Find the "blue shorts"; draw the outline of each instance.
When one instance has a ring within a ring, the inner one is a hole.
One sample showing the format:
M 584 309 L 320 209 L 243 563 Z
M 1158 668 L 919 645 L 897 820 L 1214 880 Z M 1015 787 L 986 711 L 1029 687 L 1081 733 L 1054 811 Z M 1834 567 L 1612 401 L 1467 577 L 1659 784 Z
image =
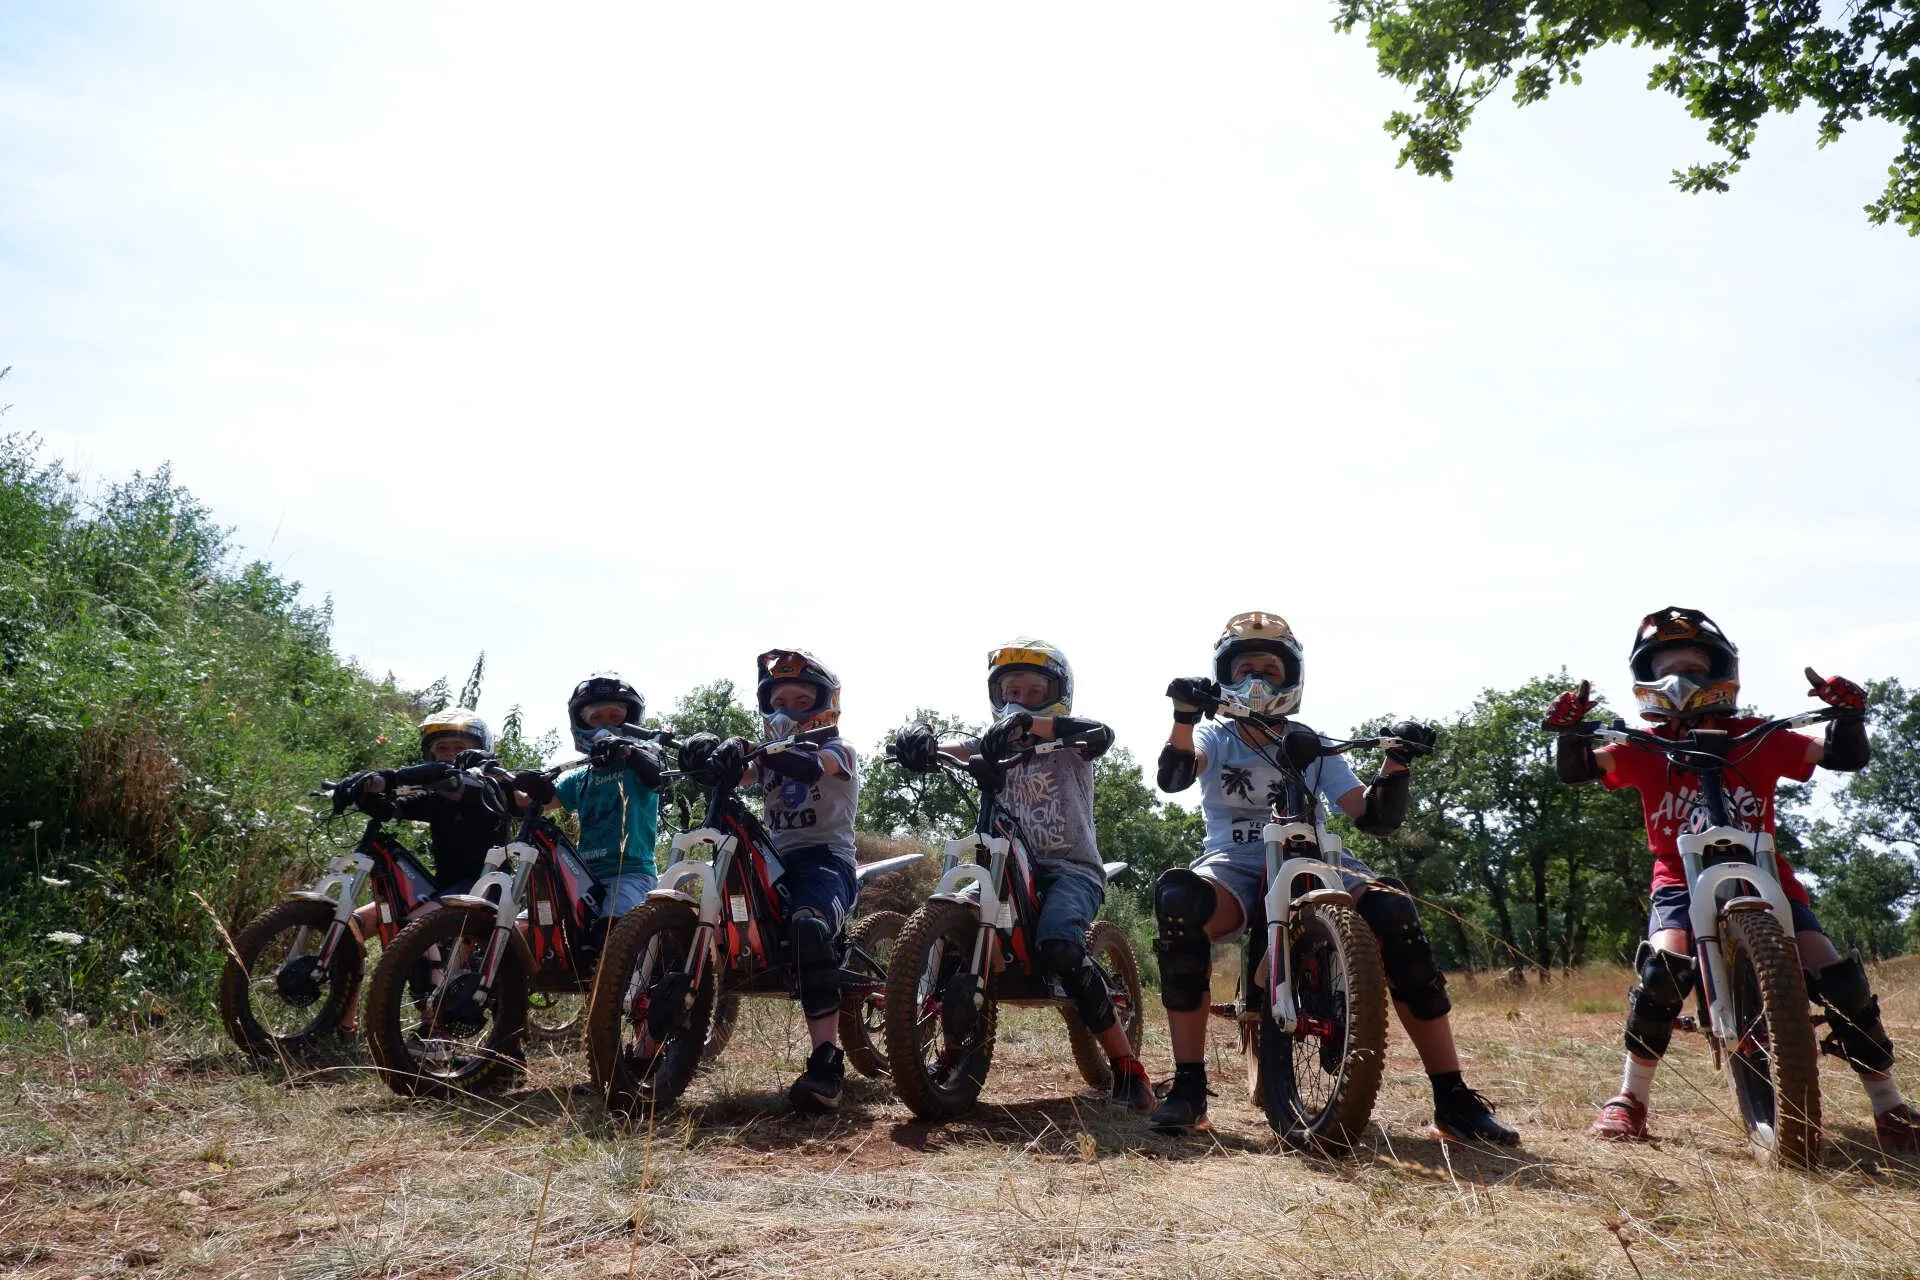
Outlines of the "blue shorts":
M 1068 871 L 1056 871 L 1035 875 L 1035 888 L 1040 900 L 1040 909 L 1034 939 L 1036 946 L 1049 940 L 1057 940 L 1081 943 L 1104 899 L 1104 886 L 1096 884 L 1091 877 Z
M 1677 929 L 1687 933 L 1691 938 L 1692 931 L 1690 915 L 1690 891 L 1687 885 L 1662 885 L 1652 891 L 1652 906 L 1648 928 L 1648 936 L 1665 929 Z M 1824 930 L 1813 911 L 1807 904 L 1790 900 L 1791 913 L 1796 933 L 1809 932 L 1824 934 Z
M 601 914 L 604 918 L 613 919 L 623 916 L 643 902 L 646 896 L 657 884 L 657 876 L 650 872 L 629 871 L 617 874 L 601 882 Z
M 1264 845 L 1249 845 L 1205 854 L 1189 867 L 1195 874 L 1225 887 L 1241 905 L 1243 918 L 1240 926 L 1230 934 L 1217 935 L 1215 941 L 1224 942 L 1238 938 L 1252 919 L 1263 909 L 1266 869 Z M 1343 887 L 1350 893 L 1359 894 L 1377 878 L 1366 864 L 1343 851 L 1336 860 L 1327 859 L 1340 870 Z
M 802 910 L 813 910 L 828 922 L 836 936 L 842 931 L 855 903 L 858 887 L 853 868 L 844 857 L 825 845 L 809 845 L 779 853 L 785 869 L 779 883 L 785 894 L 789 921 Z

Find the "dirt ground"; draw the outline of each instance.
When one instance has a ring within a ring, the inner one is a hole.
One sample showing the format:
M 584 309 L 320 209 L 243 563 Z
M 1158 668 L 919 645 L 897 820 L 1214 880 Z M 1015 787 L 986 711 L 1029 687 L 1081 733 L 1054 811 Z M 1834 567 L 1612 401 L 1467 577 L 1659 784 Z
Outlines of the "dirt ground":
M 203 1027 L 119 1032 L 52 1023 L 0 1024 L 0 1275 L 24 1277 L 230 1277 L 338 1280 L 361 1277 L 971 1276 L 1630 1277 L 1920 1277 L 1920 1166 L 1891 1162 L 1874 1148 L 1866 1100 L 1844 1065 L 1825 1060 L 1827 1147 L 1814 1173 L 1768 1172 L 1743 1154 L 1722 1080 L 1698 1037 L 1680 1036 L 1656 1087 L 1654 1144 L 1614 1147 L 1583 1136 L 1594 1107 L 1616 1088 L 1626 973 L 1614 969 L 1531 988 L 1453 984 L 1466 1074 L 1524 1134 L 1518 1151 L 1476 1151 L 1426 1138 L 1427 1084 L 1397 1031 L 1374 1126 L 1360 1152 L 1336 1161 L 1283 1150 L 1240 1091 L 1229 1027 L 1215 1037 L 1213 1134 L 1181 1139 L 1150 1134 L 1138 1116 L 1107 1111 L 1076 1077 L 1058 1018 L 1048 1010 L 1007 1012 L 987 1094 L 973 1117 L 941 1127 L 916 1122 L 879 1081 L 856 1081 L 839 1116 L 796 1118 L 783 1096 L 805 1053 L 799 1016 L 785 1003 L 752 1002 L 727 1056 L 698 1080 L 681 1107 L 631 1134 L 606 1122 L 578 1053 L 547 1053 L 507 1092 L 454 1103 L 407 1101 L 388 1093 L 353 1047 L 291 1074 L 250 1064 Z M 1920 961 L 1874 971 L 1910 1093 L 1920 1086 Z M 1154 1008 L 1146 1057 L 1158 1078 L 1169 1067 Z

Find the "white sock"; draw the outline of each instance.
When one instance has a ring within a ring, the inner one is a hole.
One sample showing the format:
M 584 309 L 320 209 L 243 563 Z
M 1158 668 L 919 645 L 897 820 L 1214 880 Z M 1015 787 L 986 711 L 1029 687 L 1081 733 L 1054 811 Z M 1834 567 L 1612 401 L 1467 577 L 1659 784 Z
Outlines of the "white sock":
M 1904 1098 L 1896 1080 L 1891 1074 L 1880 1080 L 1870 1080 L 1863 1077 L 1861 1083 L 1871 1103 L 1873 1112 L 1877 1116 L 1903 1104 Z
M 1652 1081 L 1659 1062 L 1642 1063 L 1629 1053 L 1625 1058 L 1621 1092 L 1632 1096 L 1644 1105 L 1649 1101 Z

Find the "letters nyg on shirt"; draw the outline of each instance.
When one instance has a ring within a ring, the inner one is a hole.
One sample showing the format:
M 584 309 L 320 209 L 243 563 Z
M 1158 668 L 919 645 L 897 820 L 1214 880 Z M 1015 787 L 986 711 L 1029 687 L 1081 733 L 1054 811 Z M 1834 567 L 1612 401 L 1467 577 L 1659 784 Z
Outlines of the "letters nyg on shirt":
M 778 775 L 756 765 L 758 781 L 765 791 L 765 818 L 776 852 L 782 853 L 808 846 L 824 846 L 850 867 L 855 866 L 854 825 L 859 785 L 857 755 L 849 745 L 837 738 L 820 746 L 822 756 L 837 761 L 842 773 L 825 773 L 814 783 L 804 783 Z

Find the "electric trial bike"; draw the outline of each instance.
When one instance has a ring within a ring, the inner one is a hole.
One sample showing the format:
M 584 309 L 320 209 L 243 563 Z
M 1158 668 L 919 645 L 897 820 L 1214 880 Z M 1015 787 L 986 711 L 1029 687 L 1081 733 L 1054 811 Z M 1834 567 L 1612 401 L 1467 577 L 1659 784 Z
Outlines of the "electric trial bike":
M 887 969 L 884 1011 L 885 1038 L 896 1092 L 919 1118 L 939 1121 L 959 1117 L 974 1106 L 986 1080 L 994 1048 L 999 1004 L 1057 1007 L 1066 1022 L 1075 1063 L 1087 1084 L 1104 1091 L 1112 1086 L 1112 1064 L 1063 991 L 1037 968 L 1036 930 L 1040 908 L 1030 860 L 1016 819 L 998 801 L 1010 770 L 1039 755 L 1080 745 L 1071 737 L 1038 743 L 1003 759 L 938 757 L 939 766 L 957 780 L 971 779 L 979 788 L 974 832 L 946 842 L 941 877 L 932 896 L 905 922 Z M 1132 1045 L 1139 1045 L 1144 1012 L 1137 963 L 1127 936 L 1111 922 L 1095 921 L 1086 934 L 1086 949 L 1106 985 L 1119 1023 Z M 1102 867 L 1108 882 L 1126 869 L 1126 863 L 1108 862 Z
M 217 989 L 221 1021 L 237 1046 L 257 1056 L 298 1054 L 335 1029 L 349 1015 L 360 988 L 365 958 L 364 944 L 351 923 L 361 892 L 369 888 L 378 910 L 375 925 L 382 948 L 390 945 L 403 927 L 433 896 L 431 879 L 412 854 L 384 828 L 384 819 L 369 818 L 353 851 L 334 855 L 319 879 L 308 889 L 295 891 L 284 901 L 264 911 L 236 934 Z M 416 787 L 448 778 L 455 771 L 451 764 L 427 762 L 394 771 L 397 787 Z M 332 797 L 334 820 L 354 803 L 340 783 L 324 782 L 314 795 Z
M 1728 801 L 1722 773 L 1742 752 L 1773 733 L 1831 720 L 1844 713 L 1835 707 L 1765 722 L 1739 735 L 1697 728 L 1671 739 L 1627 727 L 1620 719 L 1607 726 L 1589 722 L 1564 731 L 1594 743 L 1626 745 L 1655 752 L 1700 779 L 1698 804 L 1708 826 L 1676 837 L 1688 888 L 1693 952 L 1698 966 L 1697 1021 L 1713 1048 L 1716 1070 L 1725 1062 L 1737 1113 L 1751 1150 L 1760 1161 L 1805 1168 L 1817 1162 L 1821 1129 L 1817 1039 L 1789 900 L 1777 872 L 1773 836 L 1743 828 Z
M 610 932 L 588 1010 L 587 1038 L 592 1073 L 612 1113 L 635 1117 L 651 1107 L 669 1106 L 686 1090 L 703 1055 L 718 1056 L 710 1036 L 715 1010 L 745 996 L 784 998 L 797 995 L 797 968 L 788 936 L 788 907 L 780 879 L 784 868 L 765 827 L 738 795 L 739 779 L 730 777 L 712 788 L 703 825 L 673 838 L 674 859 L 644 903 L 625 916 Z M 889 1063 L 879 1036 L 885 956 L 904 922 L 898 912 L 867 915 L 847 931 L 840 979 L 843 995 L 838 1032 L 848 1062 L 869 1077 L 887 1074 Z M 786 750 L 799 742 L 822 742 L 830 730 L 756 744 L 746 762 Z M 858 885 L 918 860 L 917 852 L 856 867 Z
M 385 951 L 370 983 L 365 1022 L 368 1050 L 389 1086 L 400 1094 L 446 1095 L 501 1083 L 521 1068 L 531 998 L 536 992 L 568 997 L 590 990 L 599 952 L 601 889 L 560 828 L 530 805 L 521 817 L 512 842 L 489 850 L 482 873 L 469 893 L 443 895 L 437 906 L 403 929 Z M 589 762 L 581 759 L 544 771 L 549 778 Z
M 1261 715 L 1228 698 L 1209 710 L 1272 730 L 1273 751 L 1256 748 L 1283 777 L 1271 819 L 1261 830 L 1265 861 L 1261 906 L 1247 928 L 1236 1000 L 1209 1008 L 1239 1026 L 1249 1099 L 1261 1107 L 1272 1129 L 1290 1145 L 1335 1149 L 1350 1147 L 1367 1125 L 1382 1077 L 1386 1049 L 1387 984 L 1378 942 L 1357 909 L 1340 871 L 1345 846 L 1327 829 L 1304 772 L 1319 757 L 1360 749 L 1395 747 L 1418 752 L 1429 748 L 1385 736 L 1327 743 L 1305 733 L 1287 734 L 1285 719 Z

